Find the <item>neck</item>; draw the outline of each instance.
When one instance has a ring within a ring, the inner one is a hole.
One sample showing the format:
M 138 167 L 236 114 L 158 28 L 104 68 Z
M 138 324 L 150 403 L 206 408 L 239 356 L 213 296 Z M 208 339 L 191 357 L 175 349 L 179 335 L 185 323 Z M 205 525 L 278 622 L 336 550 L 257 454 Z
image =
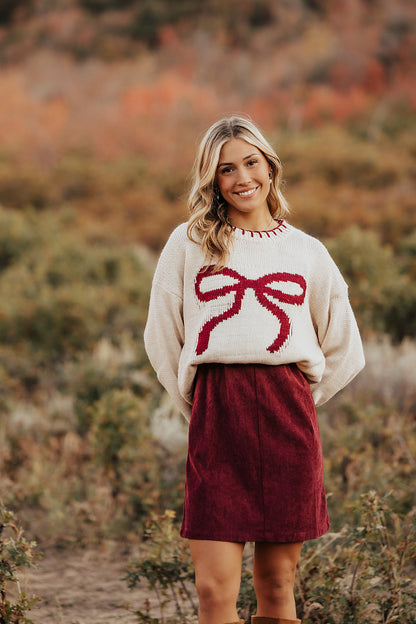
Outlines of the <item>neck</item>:
M 232 226 L 245 230 L 258 231 L 264 231 L 273 229 L 276 225 L 275 221 L 267 210 L 267 214 L 259 215 L 247 214 L 229 215 L 229 221 Z

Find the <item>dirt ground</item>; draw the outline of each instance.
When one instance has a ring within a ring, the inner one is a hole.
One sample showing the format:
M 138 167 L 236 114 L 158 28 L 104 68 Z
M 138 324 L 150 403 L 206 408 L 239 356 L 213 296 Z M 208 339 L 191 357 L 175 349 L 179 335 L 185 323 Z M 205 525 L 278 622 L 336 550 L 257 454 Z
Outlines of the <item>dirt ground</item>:
M 145 587 L 130 590 L 124 580 L 129 557 L 110 547 L 106 547 L 101 550 L 52 551 L 44 553 L 36 568 L 25 573 L 24 584 L 29 595 L 39 595 L 41 599 L 27 615 L 36 624 L 107 624 L 111 623 L 130 624 L 137 624 L 137 618 L 124 607 L 129 603 L 132 609 L 143 609 L 147 597 L 156 608 L 156 602 Z M 157 615 L 157 611 L 152 609 L 152 614 Z

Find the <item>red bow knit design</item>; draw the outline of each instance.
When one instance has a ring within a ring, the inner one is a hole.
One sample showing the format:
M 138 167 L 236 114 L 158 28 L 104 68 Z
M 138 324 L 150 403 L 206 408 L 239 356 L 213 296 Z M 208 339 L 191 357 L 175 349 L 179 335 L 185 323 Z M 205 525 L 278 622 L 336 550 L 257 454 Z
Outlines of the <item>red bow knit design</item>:
M 208 320 L 203 326 L 199 334 L 196 352 L 197 356 L 202 354 L 208 347 L 211 331 L 220 323 L 239 313 L 246 289 L 252 288 L 259 303 L 278 318 L 280 323 L 280 331 L 277 337 L 267 350 L 273 353 L 281 348 L 289 336 L 291 327 L 289 318 L 285 312 L 272 301 L 268 297 L 283 303 L 298 305 L 302 304 L 305 298 L 306 288 L 306 280 L 300 275 L 283 272 L 271 273 L 257 279 L 249 279 L 235 271 L 226 267 L 215 273 L 213 265 L 201 268 L 196 278 L 195 291 L 198 299 L 203 302 L 211 301 L 231 292 L 235 292 L 235 299 L 231 307 L 224 312 Z M 202 292 L 200 288 L 202 280 L 213 275 L 225 275 L 237 280 L 237 283 Z M 290 294 L 269 286 L 274 282 L 291 282 L 299 285 L 303 291 L 299 294 Z

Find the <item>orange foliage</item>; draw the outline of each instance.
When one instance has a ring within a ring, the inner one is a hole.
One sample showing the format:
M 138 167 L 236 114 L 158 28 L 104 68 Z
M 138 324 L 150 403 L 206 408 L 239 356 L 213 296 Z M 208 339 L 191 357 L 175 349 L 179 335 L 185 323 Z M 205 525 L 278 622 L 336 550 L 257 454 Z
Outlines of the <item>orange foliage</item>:
M 370 59 L 365 66 L 361 83 L 365 91 L 372 94 L 381 94 L 386 91 L 386 71 L 380 62 L 375 59 Z
M 148 116 L 163 117 L 173 109 L 177 111 L 181 106 L 191 107 L 192 111 L 197 111 L 203 114 L 204 110 L 214 112 L 218 107 L 218 103 L 212 90 L 203 87 L 199 87 L 175 72 L 169 71 L 161 74 L 156 80 L 146 84 L 137 84 L 125 90 L 122 94 L 120 100 L 122 112 L 132 118 L 144 115 Z
M 253 97 L 248 103 L 246 107 L 247 112 L 262 128 L 274 128 L 281 112 L 273 98 L 268 97 Z
M 4 152 L 24 160 L 53 159 L 71 149 L 86 148 L 98 159 L 109 160 L 130 154 L 140 154 L 167 166 L 178 165 L 178 145 L 188 164 L 194 144 L 194 137 L 216 118 L 234 111 L 245 111 L 267 130 L 273 130 L 282 123 L 290 128 L 301 128 L 329 121 L 344 122 L 361 116 L 373 108 L 376 98 L 387 92 L 384 68 L 375 60 L 369 60 L 362 70 L 361 82 L 341 91 L 330 84 L 281 88 L 272 82 L 268 90 L 224 93 L 213 81 L 198 82 L 190 77 L 188 69 L 176 67 L 155 73 L 146 71 L 146 58 L 108 64 L 102 62 L 86 63 L 78 67 L 66 57 L 43 53 L 40 58 L 20 67 L 2 70 L 2 97 L 0 101 L 0 142 Z M 415 108 L 416 88 L 414 81 L 406 72 L 397 72 L 393 88 L 390 82 L 389 98 L 395 93 Z
M 177 30 L 171 25 L 163 25 L 159 30 L 158 35 L 158 39 L 162 47 L 170 49 L 171 50 L 180 48 L 180 39 Z
M 22 76 L 12 72 L 8 71 L 3 73 L 1 81 L 2 85 L 2 96 L 0 99 L 0 142 L 3 151 L 11 155 L 22 154 L 29 143 L 33 143 L 33 127 L 31 130 L 31 120 L 37 117 L 38 109 L 35 102 L 28 97 Z
M 371 103 L 371 99 L 361 87 L 353 87 L 347 91 L 340 92 L 335 90 L 328 86 L 323 86 L 313 89 L 304 105 L 303 111 L 304 121 L 308 124 L 314 125 L 322 123 L 324 121 L 334 121 L 339 123 L 356 118 L 364 113 L 369 107 Z
M 100 43 L 105 50 L 105 36 L 112 28 L 127 28 L 132 14 L 114 11 L 94 18 L 70 0 L 60 7 L 36 13 L 22 28 L 19 47 L 14 65 L 1 68 L 0 143 L 4 153 L 20 160 L 33 160 L 49 167 L 71 149 L 88 151 L 95 158 L 106 161 L 137 154 L 158 166 L 179 169 L 192 161 L 195 138 L 214 119 L 233 112 L 248 112 L 267 132 L 282 127 L 291 131 L 307 128 L 327 121 L 341 123 L 352 119 L 369 117 L 380 99 L 399 99 L 416 111 L 415 55 L 414 50 L 415 34 L 410 27 L 404 35 L 383 42 L 394 26 L 387 1 L 382 0 L 374 7 L 359 0 L 344 2 L 342 11 L 327 3 L 327 18 L 301 14 L 302 3 L 293 8 L 290 36 L 280 22 L 253 32 L 239 48 L 224 26 L 216 32 L 205 31 L 198 23 L 194 29 L 170 23 L 161 25 L 158 32 L 159 49 L 151 51 L 132 44 L 130 57 L 108 63 L 97 57 L 80 62 L 61 50 L 87 51 Z M 57 46 L 48 50 L 27 52 L 30 38 L 41 46 L 44 40 Z M 381 54 L 384 45 L 391 53 L 389 72 Z
M 56 96 L 47 101 L 40 107 L 39 116 L 39 120 L 43 128 L 45 128 L 48 134 L 48 138 L 57 144 L 67 126 L 70 112 L 68 102 L 59 96 Z

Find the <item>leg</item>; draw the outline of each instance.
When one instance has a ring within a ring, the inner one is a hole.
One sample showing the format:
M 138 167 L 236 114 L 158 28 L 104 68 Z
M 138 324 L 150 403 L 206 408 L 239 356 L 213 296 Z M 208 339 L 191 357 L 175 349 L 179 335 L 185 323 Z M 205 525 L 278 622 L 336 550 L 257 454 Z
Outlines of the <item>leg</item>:
M 241 570 L 244 545 L 240 543 L 199 540 L 189 540 L 191 553 L 195 569 L 196 585 L 199 601 L 199 624 L 220 624 L 236 622 L 239 620 L 237 613 L 236 606 L 241 580 Z
M 303 543 L 256 543 L 254 561 L 254 583 L 257 599 L 257 615 L 272 618 L 282 618 L 296 621 L 296 611 L 294 595 L 294 586 L 296 567 Z

